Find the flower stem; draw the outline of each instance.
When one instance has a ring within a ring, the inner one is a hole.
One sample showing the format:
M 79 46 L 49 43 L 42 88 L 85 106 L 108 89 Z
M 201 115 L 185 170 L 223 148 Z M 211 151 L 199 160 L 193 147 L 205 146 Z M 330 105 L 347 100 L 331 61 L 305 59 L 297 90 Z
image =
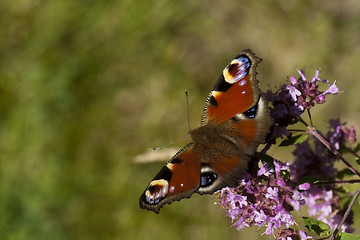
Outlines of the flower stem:
M 329 142 L 313 127 L 308 125 L 300 116 L 299 119 L 308 129 L 308 133 L 312 134 L 315 137 L 322 143 L 336 156 L 343 161 L 344 164 L 348 166 L 349 169 L 357 175 L 360 176 L 360 172 L 355 169 L 337 150 L 333 148 Z
M 359 176 L 360 176 L 360 172 L 355 169 L 338 151 L 332 147 L 330 143 L 326 141 L 324 137 L 313 127 L 308 126 L 309 132 L 310 133 L 314 136 L 321 142 L 336 156 L 342 160 L 345 165 L 347 165 L 350 170 Z
M 311 114 L 309 109 L 307 109 L 308 114 L 311 126 L 313 127 L 314 126 L 312 120 Z
M 347 218 L 351 211 L 353 206 L 355 203 L 357 199 L 360 195 L 360 190 L 358 190 L 355 195 L 348 207 L 342 219 L 338 225 L 337 226 L 330 238 L 331 240 L 335 239 L 335 238 L 341 227 Z
M 317 182 L 312 185 L 327 185 L 342 184 L 347 184 L 360 183 L 360 179 L 355 179 L 353 180 L 345 180 L 331 181 Z

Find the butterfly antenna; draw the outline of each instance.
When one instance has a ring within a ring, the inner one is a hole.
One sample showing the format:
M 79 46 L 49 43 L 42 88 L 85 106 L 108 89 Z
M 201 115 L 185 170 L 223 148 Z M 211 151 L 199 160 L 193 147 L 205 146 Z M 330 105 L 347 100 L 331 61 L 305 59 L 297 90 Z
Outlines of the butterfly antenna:
M 186 89 L 185 91 L 186 100 L 187 108 L 187 119 L 189 131 L 190 133 L 191 131 L 189 116 L 189 108 L 188 93 Z M 164 145 L 153 148 L 152 150 L 157 150 L 161 148 L 168 147 L 170 145 L 174 144 L 174 143 L 179 141 L 187 137 L 189 135 L 186 135 L 169 143 Z
M 189 99 L 187 90 L 185 90 L 186 101 L 187 109 L 187 120 L 188 124 L 189 132 L 191 132 L 190 122 L 189 111 L 189 104 L 188 97 Z
M 186 135 L 173 141 L 167 144 L 156 147 L 152 149 L 153 151 L 158 150 L 162 148 L 167 147 L 183 139 L 187 137 L 189 135 Z

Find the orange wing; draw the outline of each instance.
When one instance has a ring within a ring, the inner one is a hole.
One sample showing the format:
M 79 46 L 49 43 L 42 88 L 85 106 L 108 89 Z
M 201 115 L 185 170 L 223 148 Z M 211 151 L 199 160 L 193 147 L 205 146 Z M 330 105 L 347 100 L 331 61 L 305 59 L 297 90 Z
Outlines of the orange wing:
M 256 56 L 251 50 L 245 50 L 234 58 L 223 71 L 210 94 L 206 104 L 202 120 L 202 124 L 204 125 L 209 122 L 214 125 L 218 125 L 230 119 L 240 113 L 242 113 L 248 110 L 256 104 L 259 98 L 260 92 L 258 88 L 258 84 L 256 78 L 256 65 L 262 60 Z
M 201 156 L 195 152 L 190 144 L 182 149 L 160 170 L 143 193 L 139 202 L 141 207 L 158 213 L 164 204 L 168 204 L 174 201 L 189 197 L 198 189 L 200 184 L 201 162 Z

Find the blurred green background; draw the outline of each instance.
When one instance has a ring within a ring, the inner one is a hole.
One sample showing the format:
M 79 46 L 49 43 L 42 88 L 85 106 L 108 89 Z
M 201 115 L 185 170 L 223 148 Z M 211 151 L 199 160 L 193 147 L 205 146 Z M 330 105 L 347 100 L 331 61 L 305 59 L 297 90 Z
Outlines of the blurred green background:
M 321 77 L 332 81 L 338 79 L 338 86 L 346 93 L 329 97 L 327 104 L 318 106 L 314 112 L 316 126 L 325 130 L 328 117 L 340 117 L 359 129 L 358 114 L 360 107 L 359 95 L 360 31 L 360 2 L 356 0 L 299 1 L 289 0 L 248 1 L 238 0 L 223 1 L 185 0 L 181 1 L 111 0 L 98 1 L 92 0 L 75 1 L 55 0 L 50 1 L 34 0 L 1 0 L 0 5 L 0 111 L 0 239 L 208 239 L 257 239 L 264 230 L 246 229 L 237 233 L 221 208 L 214 205 L 215 197 L 195 195 L 191 198 L 165 206 L 159 216 L 138 207 L 138 197 L 164 162 L 134 163 L 133 158 L 148 149 L 170 142 L 187 134 L 185 89 L 189 90 L 191 127 L 198 127 L 204 103 L 210 90 L 227 62 L 243 49 L 250 48 L 264 60 L 257 69 L 261 88 L 265 91 L 270 86 L 273 90 L 295 73 L 295 67 L 305 67 L 308 76 L 312 77 L 315 69 L 322 67 Z M 188 139 L 174 144 L 180 147 L 187 143 Z M 284 156 L 290 155 L 289 149 L 283 149 Z

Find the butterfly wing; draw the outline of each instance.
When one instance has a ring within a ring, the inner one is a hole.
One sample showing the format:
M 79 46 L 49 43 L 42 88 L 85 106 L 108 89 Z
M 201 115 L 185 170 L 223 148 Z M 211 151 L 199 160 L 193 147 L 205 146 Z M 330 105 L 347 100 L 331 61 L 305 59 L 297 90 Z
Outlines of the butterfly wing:
M 140 198 L 140 207 L 148 209 L 158 213 L 163 205 L 180 199 L 189 197 L 199 188 L 200 182 L 200 176 L 201 158 L 200 154 L 193 149 L 192 144 L 189 145 L 180 150 L 159 172 L 153 179 Z
M 207 162 L 200 171 L 217 176 L 204 187 L 200 186 L 198 193 L 211 193 L 225 186 L 234 186 L 239 178 L 242 172 L 247 169 L 249 160 L 254 156 L 258 146 L 264 139 L 269 129 L 273 123 L 269 113 L 266 101 L 261 95 L 256 78 L 256 66 L 261 60 L 250 50 L 245 50 L 234 58 L 223 71 L 210 94 L 206 104 L 202 120 L 203 132 L 200 131 L 192 133 L 199 136 L 194 136 L 193 139 L 201 139 L 211 131 L 213 136 L 217 136 L 210 142 L 216 142 L 216 146 L 210 146 L 218 151 L 208 151 L 208 147 L 202 151 L 206 152 L 201 162 Z M 221 148 L 217 148 L 220 144 Z M 205 139 L 210 137 L 206 136 Z
M 256 78 L 256 66 L 262 60 L 256 56 L 251 50 L 245 50 L 236 56 L 225 68 L 210 93 L 204 109 L 204 112 L 202 118 L 202 126 L 210 122 L 214 125 L 220 124 L 230 119 L 240 113 L 242 113 L 248 110 L 255 105 L 259 98 L 260 92 Z
M 249 49 L 243 51 L 234 58 L 223 71 L 223 73 L 219 78 L 209 96 L 205 106 L 202 118 L 202 125 L 208 125 L 214 127 L 218 127 L 225 124 L 227 128 L 235 129 L 242 134 L 238 139 L 240 142 L 249 148 L 249 152 L 253 153 L 258 145 L 263 141 L 269 129 L 273 123 L 269 113 L 266 100 L 261 95 L 256 78 L 256 66 L 261 60 Z

